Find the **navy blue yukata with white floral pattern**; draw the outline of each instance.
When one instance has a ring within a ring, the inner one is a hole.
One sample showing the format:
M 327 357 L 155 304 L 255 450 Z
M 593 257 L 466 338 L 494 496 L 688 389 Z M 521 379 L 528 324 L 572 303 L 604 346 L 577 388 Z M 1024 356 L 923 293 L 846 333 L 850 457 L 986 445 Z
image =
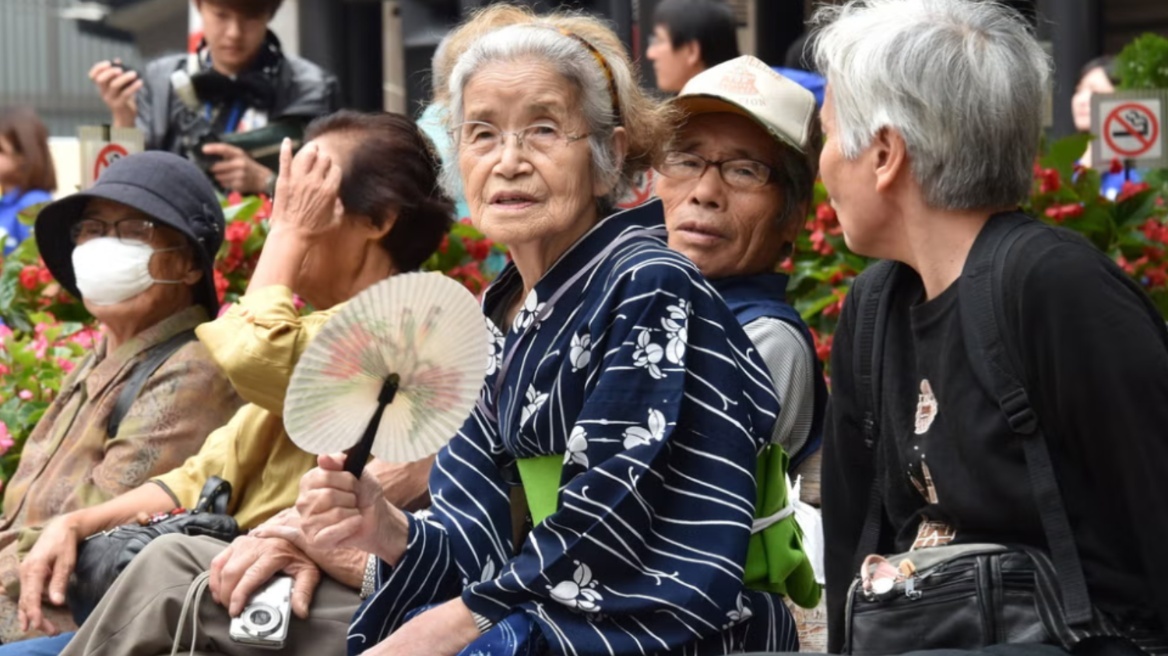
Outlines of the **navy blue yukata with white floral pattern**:
M 743 588 L 743 565 L 754 514 L 756 455 L 769 437 L 780 407 L 769 374 L 735 317 L 690 261 L 667 248 L 659 200 L 605 218 L 560 258 L 529 293 L 507 336 L 496 335 L 486 383 L 476 408 L 450 444 L 439 453 L 430 481 L 432 510 L 411 516 L 408 549 L 396 567 L 380 564 L 378 588 L 357 613 L 349 634 L 349 652 L 356 655 L 382 640 L 420 608 L 460 596 L 470 609 L 497 625 L 463 654 L 528 654 L 533 643 L 553 654 L 721 654 L 742 651 L 795 651 L 799 645 L 791 616 L 778 596 Z M 515 459 L 560 454 L 564 462 L 558 508 L 517 546 L 513 542 L 510 490 L 518 480 Z M 483 307 L 490 317 L 523 290 L 518 272 L 510 264 L 486 294 Z

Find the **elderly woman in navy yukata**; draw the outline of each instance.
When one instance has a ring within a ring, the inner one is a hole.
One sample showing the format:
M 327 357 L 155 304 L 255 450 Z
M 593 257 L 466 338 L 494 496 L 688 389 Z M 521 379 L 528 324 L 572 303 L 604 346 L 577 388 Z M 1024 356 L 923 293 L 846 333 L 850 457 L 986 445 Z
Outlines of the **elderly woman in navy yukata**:
M 358 612 L 349 634 L 349 652 L 376 654 L 708 654 L 797 648 L 794 624 L 779 595 L 746 588 L 744 566 L 755 512 L 757 455 L 770 438 L 780 408 L 770 376 L 735 317 L 690 261 L 666 246 L 662 204 L 658 200 L 621 213 L 611 210 L 624 185 L 657 158 L 672 121 L 637 88 L 629 59 L 613 33 L 592 18 L 552 18 L 486 32 L 462 55 L 450 79 L 452 146 L 447 182 L 462 184 L 474 222 L 487 236 L 508 246 L 514 259 L 485 295 L 484 311 L 502 333 L 496 337 L 497 359 L 471 417 L 438 457 L 429 483 L 434 505 L 428 513 L 407 514 L 390 505 L 368 475 L 359 480 L 342 471 L 343 456 L 326 456 L 302 481 L 298 506 L 306 539 L 320 546 L 359 546 L 379 555 L 378 589 Z M 517 491 L 525 489 L 531 524 L 521 521 Z

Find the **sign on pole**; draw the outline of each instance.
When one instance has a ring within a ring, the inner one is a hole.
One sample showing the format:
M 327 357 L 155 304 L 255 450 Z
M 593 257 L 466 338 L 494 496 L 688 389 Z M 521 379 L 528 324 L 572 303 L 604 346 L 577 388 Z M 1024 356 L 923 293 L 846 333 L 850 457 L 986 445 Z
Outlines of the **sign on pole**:
M 108 167 L 118 160 L 131 154 L 141 152 L 144 148 L 144 135 L 135 128 L 111 128 L 107 126 L 80 126 L 78 130 L 81 158 L 81 189 L 88 189 Z
M 1155 90 L 1117 92 L 1113 94 L 1095 94 L 1092 98 L 1092 134 L 1096 136 L 1092 146 L 1092 167 L 1106 169 L 1116 160 L 1126 165 L 1158 167 L 1168 165 L 1166 158 L 1165 109 L 1168 105 L 1168 91 Z

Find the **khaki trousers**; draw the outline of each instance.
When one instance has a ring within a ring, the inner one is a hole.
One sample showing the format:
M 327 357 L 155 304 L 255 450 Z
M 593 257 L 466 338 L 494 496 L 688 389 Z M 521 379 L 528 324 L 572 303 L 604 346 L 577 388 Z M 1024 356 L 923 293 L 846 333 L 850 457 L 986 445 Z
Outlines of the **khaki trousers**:
M 151 542 L 119 577 L 64 651 L 63 656 L 164 656 L 170 655 L 183 603 L 193 579 L 210 568 L 211 561 L 228 545 L 212 538 L 166 535 Z M 346 653 L 346 635 L 352 618 L 360 603 L 357 592 L 324 575 L 314 595 L 309 620 L 292 617 L 285 646 L 280 653 L 310 656 L 342 655 Z M 225 608 L 216 603 L 207 589 L 198 608 L 199 627 L 196 644 L 190 645 L 192 616 L 186 617 L 179 653 L 270 656 L 274 651 L 236 643 L 229 638 L 230 619 Z

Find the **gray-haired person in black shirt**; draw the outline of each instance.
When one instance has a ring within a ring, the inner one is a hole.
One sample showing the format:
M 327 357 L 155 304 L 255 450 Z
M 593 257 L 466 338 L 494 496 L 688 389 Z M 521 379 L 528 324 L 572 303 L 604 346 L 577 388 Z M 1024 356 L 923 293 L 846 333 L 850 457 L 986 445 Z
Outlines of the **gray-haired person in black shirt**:
M 1020 214 L 1018 204 L 1029 195 L 1051 65 L 1023 20 L 1003 5 L 967 0 L 866 0 L 821 10 L 816 61 L 829 82 L 822 117 L 826 138 L 819 169 L 852 251 L 896 263 L 876 265 L 859 278 L 843 309 L 832 355 L 833 396 L 825 433 L 823 485 L 827 586 L 832 648 L 876 655 L 939 647 L 997 654 L 1134 654 L 1133 638 L 1150 653 L 1162 652 L 1168 617 L 1168 356 L 1164 324 L 1140 289 L 1088 241 Z M 945 574 L 931 563 L 983 573 L 945 591 L 936 586 Z M 979 556 L 958 556 L 956 545 L 999 544 L 1002 548 L 972 548 Z M 965 611 L 942 602 L 965 599 Z

